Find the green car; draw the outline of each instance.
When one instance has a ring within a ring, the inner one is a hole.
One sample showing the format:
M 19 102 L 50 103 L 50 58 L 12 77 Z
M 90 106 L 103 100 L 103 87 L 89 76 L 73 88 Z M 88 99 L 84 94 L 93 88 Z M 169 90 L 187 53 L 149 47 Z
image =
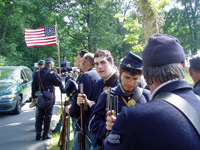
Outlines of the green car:
M 0 112 L 14 111 L 12 112 L 15 114 L 20 114 L 21 112 L 21 108 L 23 103 L 31 99 L 31 94 L 32 76 L 32 72 L 28 67 L 24 66 L 0 66 Z

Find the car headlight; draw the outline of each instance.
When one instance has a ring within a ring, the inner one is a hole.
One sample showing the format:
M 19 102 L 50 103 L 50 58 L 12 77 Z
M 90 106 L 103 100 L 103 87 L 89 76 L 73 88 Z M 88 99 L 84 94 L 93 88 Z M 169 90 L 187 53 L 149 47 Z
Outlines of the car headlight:
M 11 94 L 9 95 L 5 95 L 1 96 L 2 99 L 15 98 L 17 96 L 15 94 Z

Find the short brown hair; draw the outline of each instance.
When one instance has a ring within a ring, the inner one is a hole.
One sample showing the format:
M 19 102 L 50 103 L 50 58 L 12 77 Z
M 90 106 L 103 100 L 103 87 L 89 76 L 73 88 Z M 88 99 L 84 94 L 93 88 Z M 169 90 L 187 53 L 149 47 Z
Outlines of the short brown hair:
M 112 61 L 113 63 L 113 58 L 110 52 L 111 51 L 105 50 L 101 50 L 99 49 L 95 52 L 94 57 L 94 58 L 98 57 L 102 57 L 100 56 L 105 57 L 106 57 L 106 60 L 111 63 Z

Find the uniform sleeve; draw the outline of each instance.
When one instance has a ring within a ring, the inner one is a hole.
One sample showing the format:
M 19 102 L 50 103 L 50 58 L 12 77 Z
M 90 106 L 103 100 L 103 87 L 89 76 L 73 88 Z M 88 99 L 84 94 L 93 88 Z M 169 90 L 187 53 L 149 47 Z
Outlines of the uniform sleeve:
M 132 129 L 128 117 L 127 109 L 128 109 L 127 107 L 123 107 L 122 112 L 120 113 L 115 121 L 113 126 L 112 127 L 112 132 L 108 135 L 104 141 L 104 149 L 107 150 L 130 150 L 134 149 L 134 145 L 133 138 L 134 138 L 132 134 L 131 129 Z
M 90 82 L 91 80 L 89 75 L 85 74 L 84 73 L 81 77 L 79 84 L 82 83 L 83 83 L 83 89 L 84 87 L 83 91 L 86 96 L 87 94 L 87 98 L 90 99 L 91 93 L 92 93 L 93 87 L 92 83 Z M 77 101 L 78 93 L 80 93 L 80 87 L 78 88 L 78 92 L 75 96 L 74 94 L 74 101 L 73 99 L 72 104 L 69 111 L 71 117 L 72 115 L 72 117 L 80 115 L 80 108 L 77 104 Z
M 61 79 L 57 74 L 53 73 L 52 76 L 52 81 L 53 85 L 58 86 L 60 87 L 62 83 L 62 80 Z
M 106 100 L 107 94 L 104 92 L 99 96 L 98 101 L 95 108 L 93 112 L 93 114 L 90 121 L 90 129 L 93 134 L 95 134 L 96 137 L 100 139 L 104 139 L 106 136 L 107 131 L 106 127 L 105 116 Z
M 37 77 L 36 73 L 33 77 L 32 86 L 32 98 L 35 99 L 36 98 L 35 93 L 39 88 L 39 83 L 38 82 L 40 81 L 37 81 L 36 75 Z

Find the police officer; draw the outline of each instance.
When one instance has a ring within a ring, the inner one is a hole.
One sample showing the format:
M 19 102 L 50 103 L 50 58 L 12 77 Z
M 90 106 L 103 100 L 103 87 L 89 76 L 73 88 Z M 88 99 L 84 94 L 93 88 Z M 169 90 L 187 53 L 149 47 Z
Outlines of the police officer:
M 101 78 L 102 79 L 99 79 L 95 85 L 94 90 L 93 88 L 92 96 L 91 100 L 88 100 L 85 94 L 83 98 L 81 93 L 79 96 L 77 102 L 80 105 L 79 101 L 82 101 L 83 99 L 88 102 L 88 104 L 91 108 L 90 113 L 92 114 L 93 111 L 95 107 L 99 96 L 103 91 L 108 89 L 108 87 L 114 87 L 118 85 L 119 81 L 119 73 L 117 68 L 114 64 L 114 61 L 110 51 L 106 50 L 97 50 L 94 55 L 94 59 L 95 67 L 97 72 Z M 98 147 L 102 145 L 102 140 L 95 137 L 95 138 L 92 142 L 92 146 L 90 150 L 97 149 L 98 149 Z
M 105 149 L 114 150 L 118 149 L 123 150 L 141 149 L 166 150 L 172 149 L 181 150 L 191 149 L 195 150 L 200 148 L 200 137 L 193 125 L 183 113 L 173 105 L 171 103 L 175 102 L 182 98 L 182 101 L 178 104 L 182 104 L 186 101 L 189 103 L 183 106 L 191 113 L 189 106 L 193 107 L 200 115 L 200 101 L 194 93 L 188 83 L 184 80 L 185 76 L 185 54 L 183 48 L 180 44 L 179 40 L 175 37 L 161 34 L 156 34 L 150 38 L 147 45 L 142 52 L 143 64 L 143 73 L 152 94 L 149 102 L 145 104 L 137 104 L 128 108 L 124 107 L 121 113 L 117 116 L 117 120 L 114 116 L 107 118 L 107 128 L 112 128 L 111 134 L 105 139 L 104 143 Z M 167 92 L 166 98 L 162 98 L 162 95 Z M 163 101 L 169 98 L 170 102 Z M 169 94 L 173 97 L 168 97 Z M 161 98 L 158 98 L 159 94 Z
M 81 59 L 80 66 L 80 70 L 83 72 L 81 76 L 79 76 L 78 82 L 79 84 L 82 83 L 84 87 L 84 94 L 89 98 L 87 99 L 91 99 L 92 93 L 93 87 L 94 89 L 95 84 L 100 78 L 94 67 L 94 54 L 90 53 L 86 53 Z M 69 110 L 70 116 L 74 117 L 79 118 L 80 114 L 80 107 L 77 103 L 77 99 L 78 95 L 77 94 L 74 97 L 74 101 L 73 99 L 72 104 Z M 87 136 L 91 139 L 95 137 L 90 133 L 86 131 L 88 131 L 89 116 L 90 118 L 90 108 L 88 108 L 88 111 L 84 114 L 85 120 L 85 126 L 86 136 Z M 78 133 L 77 131 L 72 144 L 72 149 L 78 149 Z M 87 140 L 86 141 L 86 149 L 88 149 L 91 147 L 91 143 Z M 80 88 L 79 86 L 78 93 L 80 93 Z
M 200 54 L 196 54 L 196 55 L 192 57 L 189 61 L 190 61 L 189 73 L 195 84 L 193 88 L 194 93 L 198 95 L 200 95 Z
M 74 77 L 72 75 L 72 71 L 68 71 L 68 75 L 65 79 L 65 85 L 69 79 L 74 80 Z
M 138 84 L 140 80 L 140 77 L 142 73 L 142 59 L 137 55 L 131 52 L 128 53 L 128 54 L 123 60 L 120 66 L 120 84 L 112 88 L 111 89 L 111 97 L 112 103 L 114 106 L 114 96 L 118 96 L 118 112 L 115 113 L 117 113 L 121 112 L 123 106 L 125 106 L 130 107 L 128 106 L 133 105 L 136 103 L 145 103 L 149 100 L 150 96 L 150 91 L 145 89 L 140 88 L 139 89 Z M 98 99 L 97 104 L 93 112 L 93 114 L 90 121 L 90 128 L 92 133 L 97 137 L 102 140 L 106 138 L 106 134 L 108 131 L 106 128 L 105 113 L 107 97 L 107 91 L 101 93 Z M 114 110 L 114 107 L 111 108 Z
M 53 71 L 51 70 L 54 66 L 54 59 L 52 58 L 47 58 L 45 62 L 45 67 L 36 72 L 36 73 L 33 80 L 32 91 L 32 96 L 35 101 L 37 97 L 35 94 L 37 90 L 38 92 L 39 90 L 39 86 L 41 86 L 40 81 L 41 78 L 41 80 L 45 91 L 51 91 L 53 94 L 53 100 L 55 104 L 55 95 L 54 86 L 58 86 L 60 87 L 62 83 L 62 81 L 58 75 Z M 36 140 L 40 140 L 41 139 L 41 135 L 42 123 L 44 120 L 44 125 L 43 140 L 48 139 L 50 138 L 48 134 L 49 133 L 50 125 L 52 115 L 53 105 L 50 109 L 46 110 L 43 109 L 38 107 L 38 115 L 36 119 Z M 41 92 L 43 92 L 43 88 L 41 88 Z M 39 76 L 40 73 L 40 77 Z
M 32 79 L 34 79 L 35 73 L 40 69 L 44 67 L 45 61 L 44 60 L 40 60 L 39 62 L 38 60 L 37 68 L 35 68 L 32 75 Z M 29 104 L 29 108 L 31 108 L 35 106 L 35 121 L 36 120 L 38 113 L 38 109 L 36 105 L 35 105 L 36 101 L 32 101 L 30 105 Z M 35 126 L 36 128 L 36 123 Z M 31 83 L 33 84 L 33 82 Z M 32 85 L 32 86 L 33 86 L 34 85 Z
M 32 79 L 34 79 L 35 73 L 40 69 L 44 67 L 45 61 L 44 60 L 40 60 L 39 62 L 38 60 L 37 67 L 38 68 L 35 68 L 32 74 Z M 30 105 L 29 104 L 29 108 L 31 108 L 35 106 L 35 101 L 32 101 Z M 37 115 L 37 107 L 35 113 L 35 119 Z M 33 82 L 32 83 L 33 85 Z

